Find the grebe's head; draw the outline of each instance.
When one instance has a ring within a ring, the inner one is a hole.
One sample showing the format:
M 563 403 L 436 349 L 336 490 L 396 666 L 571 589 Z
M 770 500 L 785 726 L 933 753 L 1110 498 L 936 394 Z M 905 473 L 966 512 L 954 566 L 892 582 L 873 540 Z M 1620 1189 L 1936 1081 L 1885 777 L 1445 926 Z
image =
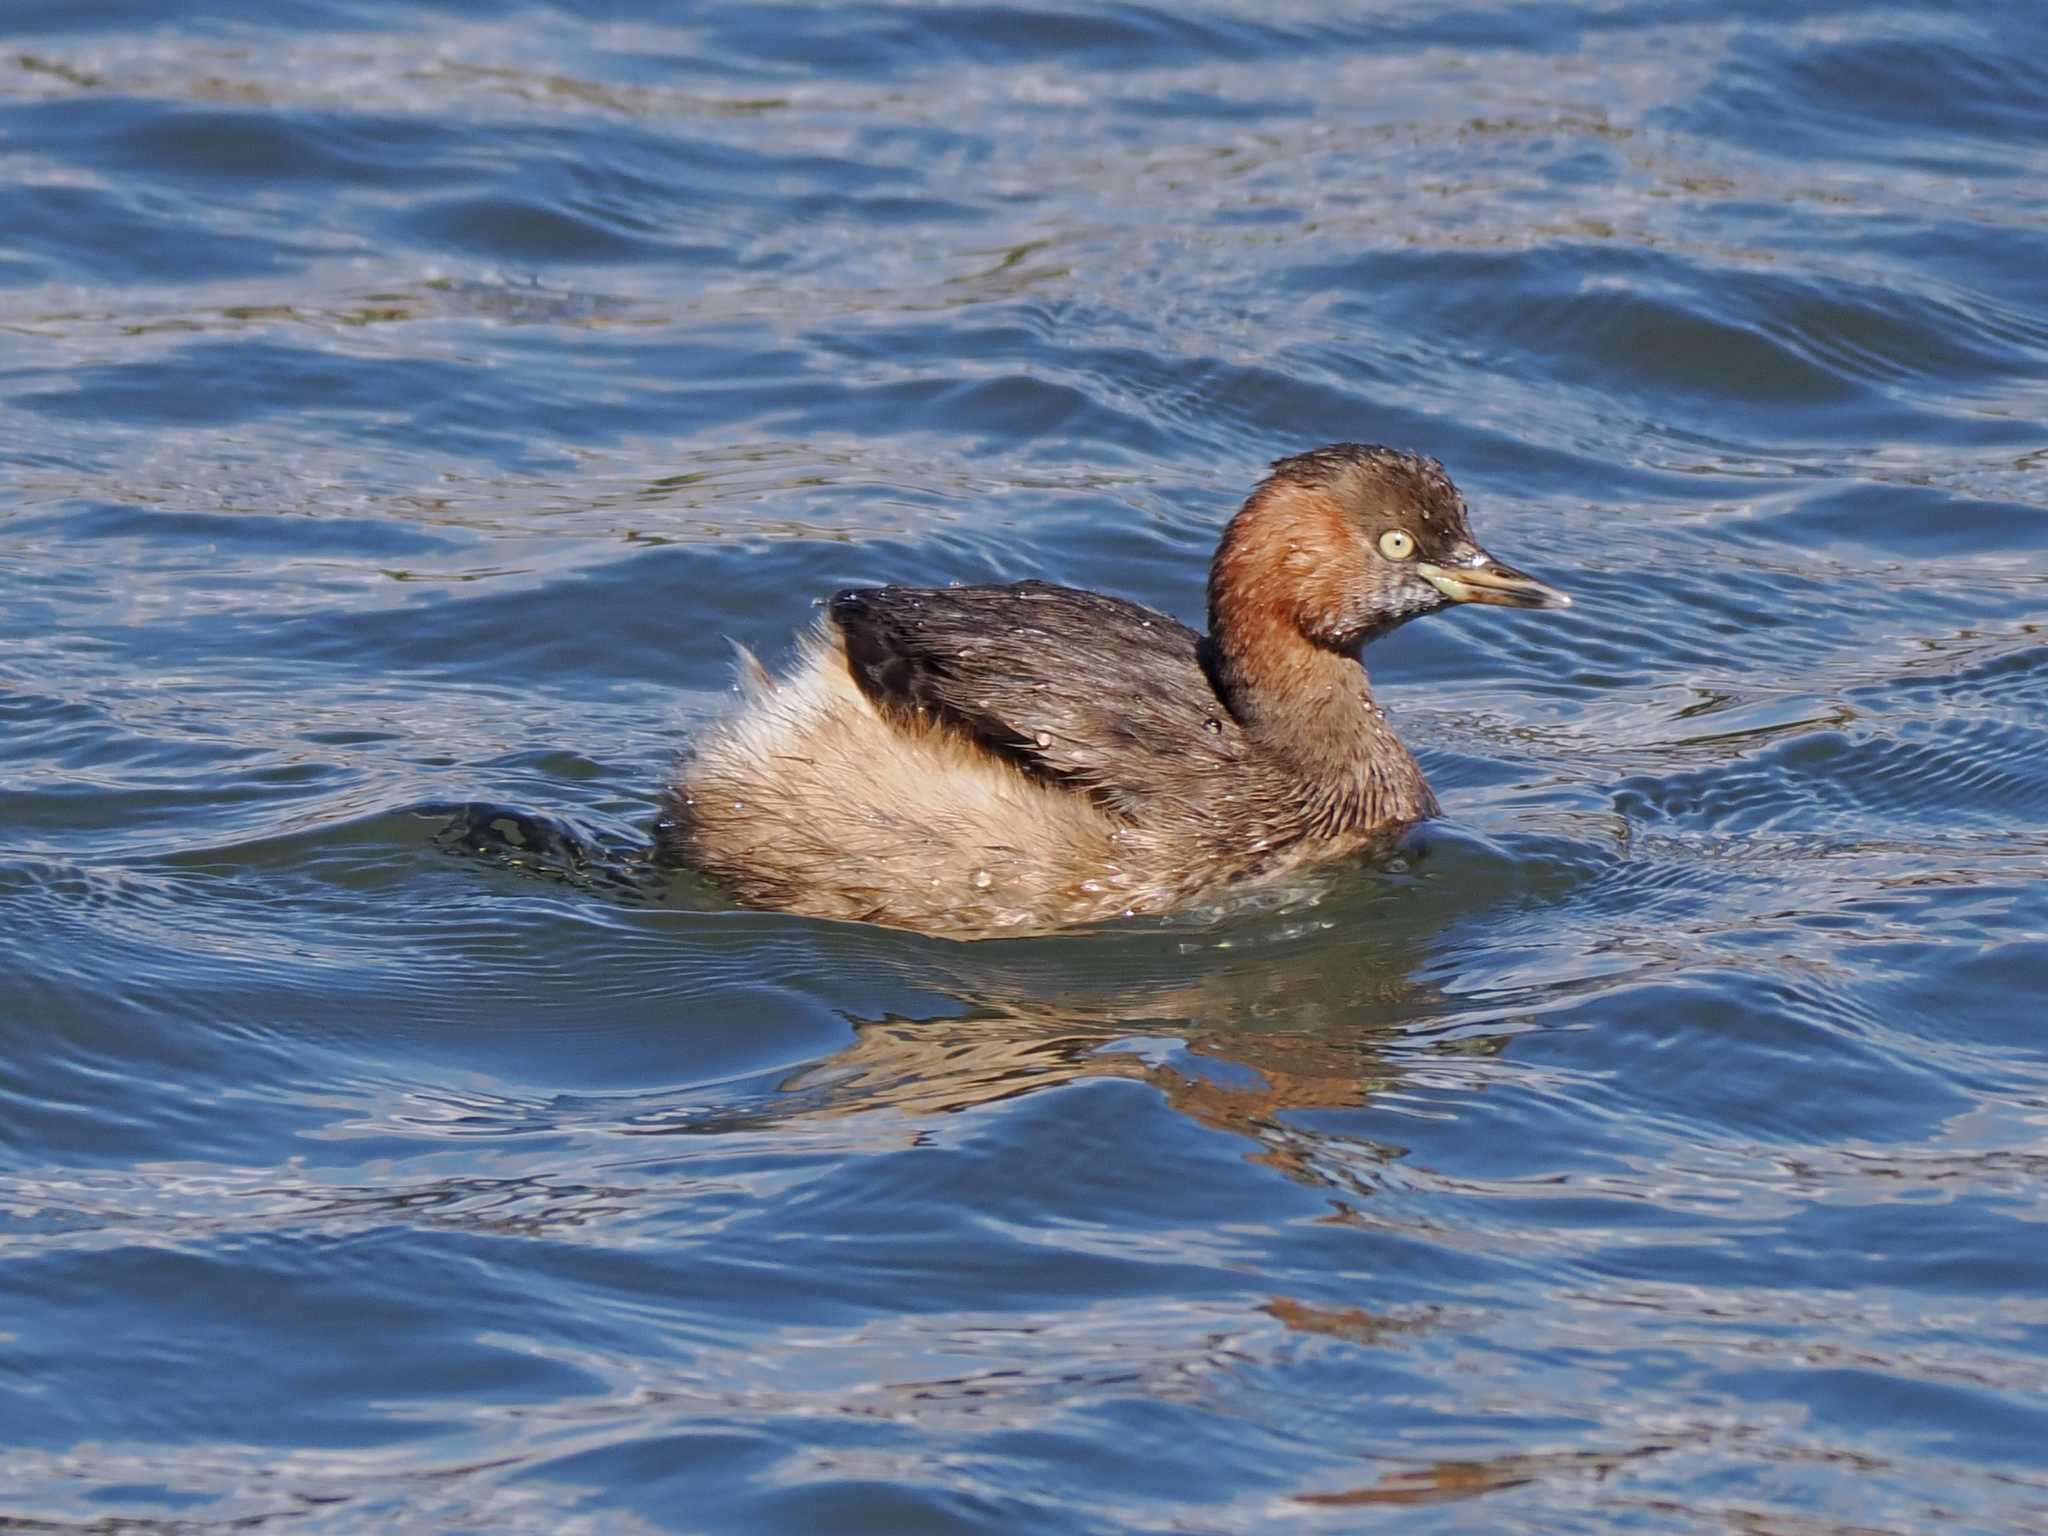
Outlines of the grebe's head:
M 1382 447 L 1341 442 L 1276 461 L 1227 531 L 1212 570 L 1210 588 L 1212 629 L 1249 623 L 1292 627 L 1318 646 L 1347 651 L 1421 614 L 1455 603 L 1473 602 L 1525 608 L 1568 608 L 1570 597 L 1489 555 L 1473 538 L 1463 499 L 1437 460 Z

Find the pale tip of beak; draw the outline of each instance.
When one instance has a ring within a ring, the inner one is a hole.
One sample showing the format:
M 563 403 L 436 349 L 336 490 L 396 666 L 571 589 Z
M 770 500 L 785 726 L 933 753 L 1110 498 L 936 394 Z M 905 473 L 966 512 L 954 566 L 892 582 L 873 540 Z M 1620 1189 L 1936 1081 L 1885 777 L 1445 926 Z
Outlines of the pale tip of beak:
M 1422 562 L 1415 569 L 1451 601 L 1515 607 L 1563 609 L 1574 606 L 1572 599 L 1565 593 L 1522 572 L 1489 560 L 1474 565 L 1443 566 Z

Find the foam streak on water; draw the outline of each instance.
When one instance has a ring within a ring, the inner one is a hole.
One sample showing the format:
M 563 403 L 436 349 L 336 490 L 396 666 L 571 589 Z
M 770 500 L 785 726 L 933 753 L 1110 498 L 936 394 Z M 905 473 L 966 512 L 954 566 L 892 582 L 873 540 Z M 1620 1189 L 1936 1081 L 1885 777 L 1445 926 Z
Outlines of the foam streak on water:
M 0 11 L 0 1526 L 129 1530 L 1754 1532 L 2048 1531 L 2048 431 L 2048 28 L 2027 6 L 1614 4 L 983 6 L 18 0 Z M 1396 442 L 1445 459 L 1490 547 L 1574 594 L 1569 614 L 1462 613 L 1413 625 L 1372 649 L 1375 682 L 1447 809 L 1397 864 L 1186 921 L 976 947 L 730 910 L 697 883 L 651 880 L 634 855 L 682 741 L 724 702 L 732 638 L 774 658 L 835 585 L 1045 576 L 1196 615 L 1214 533 L 1267 457 L 1343 437 Z

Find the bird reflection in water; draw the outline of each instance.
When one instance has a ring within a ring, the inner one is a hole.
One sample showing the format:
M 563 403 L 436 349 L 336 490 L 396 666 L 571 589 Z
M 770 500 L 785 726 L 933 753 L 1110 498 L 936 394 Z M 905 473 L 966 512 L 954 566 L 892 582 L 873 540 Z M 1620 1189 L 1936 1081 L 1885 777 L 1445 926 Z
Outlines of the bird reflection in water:
M 1398 1149 L 1294 1122 L 1292 1112 L 1360 1109 L 1396 1087 L 1406 1061 L 1430 1051 L 1414 1039 L 1414 1024 L 1451 1014 L 1458 1005 L 1437 982 L 1416 975 L 1428 947 L 1428 902 L 1402 901 L 1414 891 L 1380 891 L 1370 927 L 1360 927 L 1357 912 L 1309 921 L 1277 913 L 1224 946 L 1206 949 L 1162 934 L 1159 946 L 1097 987 L 1072 977 L 1072 951 L 1045 948 L 1041 964 L 975 965 L 942 986 L 962 1008 L 945 1016 L 854 1018 L 855 1040 L 783 1083 L 809 1116 L 888 1110 L 915 1116 L 954 1113 L 1089 1079 L 1117 1078 L 1151 1084 L 1169 1106 L 1205 1127 L 1241 1136 L 1253 1144 L 1249 1157 L 1303 1182 L 1366 1194 L 1371 1181 L 1360 1165 L 1399 1156 Z M 1491 1054 L 1505 1044 L 1506 1035 L 1459 1039 L 1460 1057 Z

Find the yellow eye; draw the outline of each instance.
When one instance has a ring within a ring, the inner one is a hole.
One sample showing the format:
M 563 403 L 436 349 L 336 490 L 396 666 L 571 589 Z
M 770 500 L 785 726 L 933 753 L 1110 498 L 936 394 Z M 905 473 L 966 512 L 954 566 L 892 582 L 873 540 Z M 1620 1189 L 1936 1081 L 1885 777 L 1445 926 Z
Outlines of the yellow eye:
M 1404 530 L 1394 529 L 1381 534 L 1377 546 L 1387 559 L 1399 561 L 1408 559 L 1415 551 L 1415 539 Z

